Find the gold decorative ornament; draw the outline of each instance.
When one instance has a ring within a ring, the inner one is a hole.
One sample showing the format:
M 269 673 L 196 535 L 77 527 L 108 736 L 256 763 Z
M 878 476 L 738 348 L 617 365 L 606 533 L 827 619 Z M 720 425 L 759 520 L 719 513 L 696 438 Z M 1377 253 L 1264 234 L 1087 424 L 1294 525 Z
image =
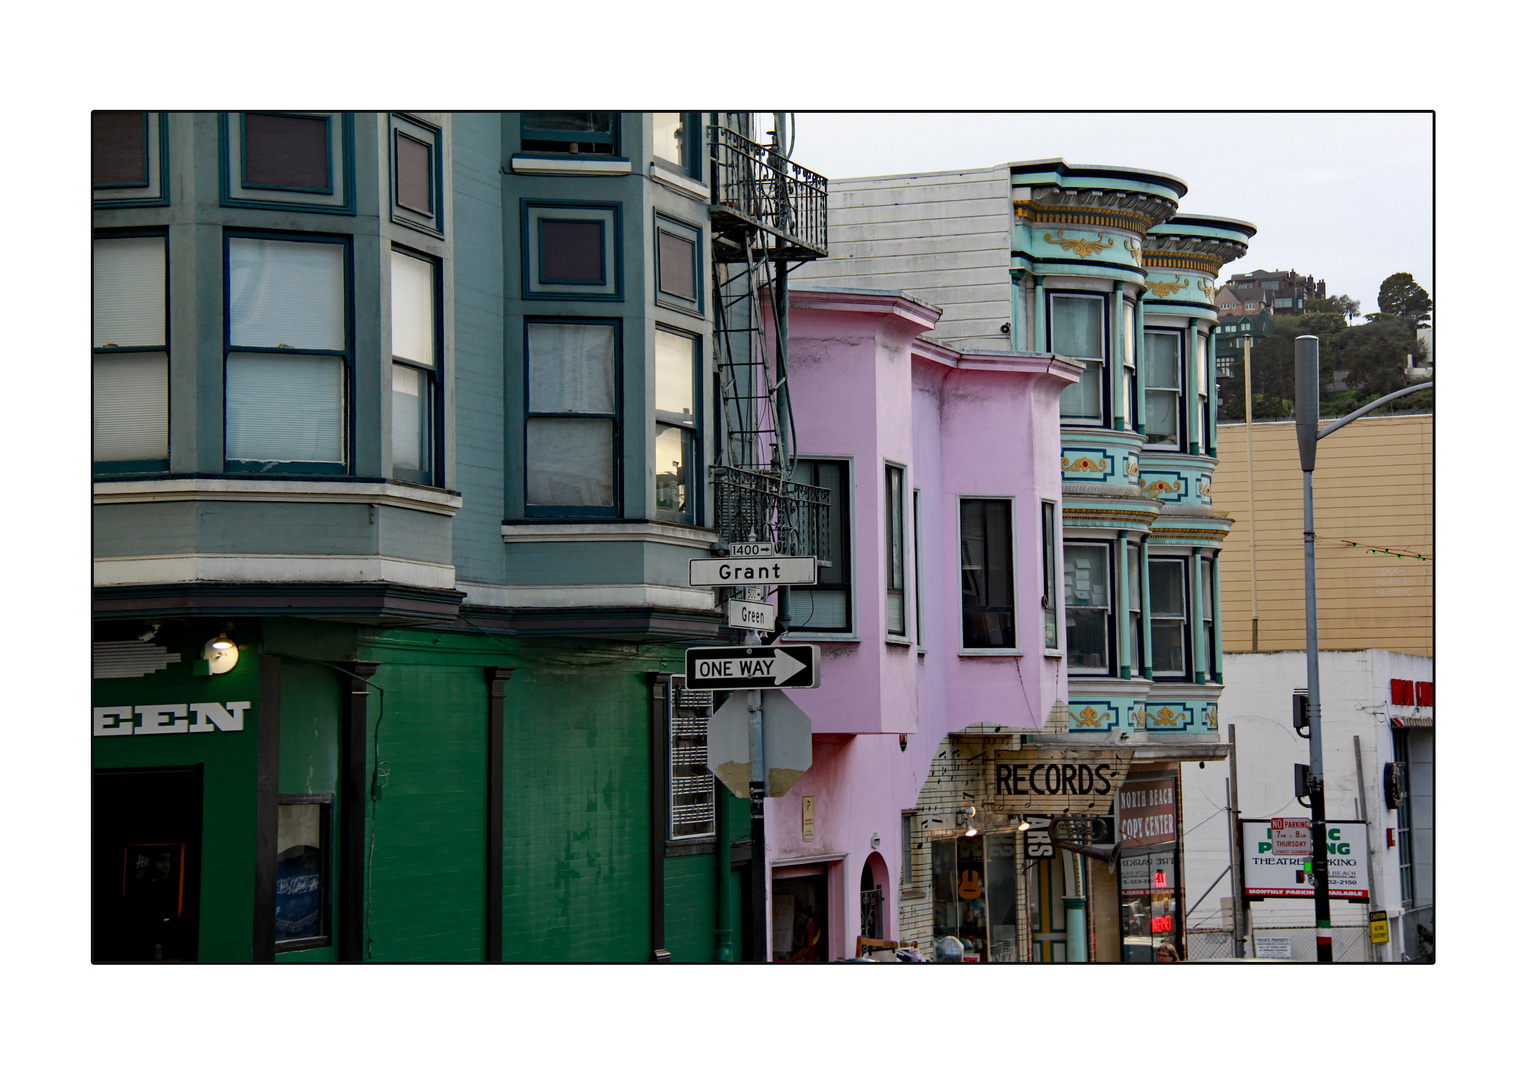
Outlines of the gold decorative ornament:
M 1064 230 L 1060 229 L 1056 234 L 1045 233 L 1045 240 L 1058 245 L 1084 258 L 1095 254 L 1115 244 L 1112 237 L 1106 238 L 1098 231 L 1098 241 L 1084 240 L 1064 237 Z
M 1190 281 L 1177 274 L 1175 282 L 1147 282 L 1145 288 L 1160 299 L 1173 294 L 1187 287 Z
M 1105 473 L 1107 469 L 1106 460 L 1095 460 L 1084 457 L 1079 458 L 1074 461 L 1063 457 L 1062 462 L 1063 471 L 1075 471 Z
M 1078 727 L 1100 727 L 1101 715 L 1089 705 L 1079 714 L 1071 713 L 1071 718 Z
M 1177 727 L 1183 721 L 1187 719 L 1187 713 L 1174 713 L 1170 706 L 1162 706 L 1159 712 L 1153 715 L 1148 714 L 1148 719 L 1155 725 L 1161 727 Z
M 1181 481 L 1172 481 L 1158 480 L 1142 487 L 1142 493 L 1149 497 L 1160 498 L 1163 493 L 1179 493 L 1184 489 Z
M 1211 704 L 1206 707 L 1205 714 L 1206 725 L 1209 730 L 1218 730 L 1218 712 L 1216 704 Z

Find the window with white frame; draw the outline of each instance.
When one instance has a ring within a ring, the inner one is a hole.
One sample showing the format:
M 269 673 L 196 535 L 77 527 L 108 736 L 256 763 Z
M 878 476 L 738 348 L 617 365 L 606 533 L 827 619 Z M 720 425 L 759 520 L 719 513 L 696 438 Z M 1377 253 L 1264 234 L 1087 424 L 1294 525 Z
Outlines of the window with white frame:
M 1041 542 L 1043 565 L 1043 584 L 1042 607 L 1044 612 L 1045 634 L 1045 648 L 1054 650 L 1059 648 L 1058 633 L 1056 543 L 1056 504 L 1047 500 L 1041 502 Z
M 1147 331 L 1145 338 L 1144 372 L 1145 422 L 1144 428 L 1148 446 L 1181 450 L 1182 371 L 1181 335 L 1174 331 Z
M 850 503 L 849 462 L 844 460 L 798 459 L 792 478 L 795 482 L 826 488 L 829 492 L 828 551 L 820 557 L 817 585 L 790 587 L 788 606 L 790 629 L 795 632 L 851 633 L 854 629 L 852 617 L 851 566 L 852 509 Z
M 1132 669 L 1139 674 L 1145 671 L 1144 649 L 1145 644 L 1143 618 L 1141 572 L 1141 544 L 1129 542 L 1127 559 L 1129 616 L 1128 637 L 1130 647 Z
M 438 337 L 436 310 L 436 263 L 394 247 L 391 262 L 392 410 L 392 473 L 395 478 L 426 484 L 434 483 L 437 405 Z
M 526 513 L 531 514 L 582 516 L 615 516 L 617 512 L 618 382 L 618 325 L 612 321 L 536 321 L 526 323 Z
M 1210 378 L 1209 357 L 1209 337 L 1205 334 L 1194 334 L 1195 340 L 1197 383 L 1196 391 L 1199 422 L 1199 452 L 1205 454 L 1212 453 L 1210 437 L 1211 431 L 1211 412 L 1216 391 L 1214 381 Z
M 225 467 L 233 471 L 343 472 L 346 466 L 349 341 L 347 248 L 344 240 L 288 239 L 231 235 L 227 240 L 227 306 L 225 388 Z
M 905 527 L 905 469 L 887 462 L 885 470 L 886 610 L 887 620 L 886 631 L 888 635 L 900 638 L 906 637 L 905 595 L 906 532 Z
M 699 361 L 699 338 L 658 327 L 655 336 L 655 380 L 656 426 L 654 444 L 656 515 L 661 520 L 693 523 L 696 519 L 697 486 L 695 478 L 698 432 L 697 373 Z
M 92 339 L 92 449 L 97 471 L 163 470 L 168 464 L 168 402 L 167 255 L 165 235 L 97 237 L 93 242 Z
M 914 488 L 912 499 L 915 603 L 915 639 L 918 646 L 922 647 L 924 643 L 923 618 L 923 583 L 922 564 L 923 536 L 921 526 L 921 490 Z
M 1216 665 L 1216 625 L 1214 616 L 1215 606 L 1215 574 L 1216 556 L 1206 553 L 1200 557 L 1200 594 L 1202 633 L 1205 655 L 1202 667 L 1209 682 L 1218 682 L 1220 674 Z
M 1126 301 L 1123 305 L 1123 327 L 1122 340 L 1125 392 L 1127 400 L 1119 411 L 1124 419 L 1127 430 L 1136 430 L 1138 422 L 1139 367 L 1136 354 L 1136 304 Z
M 1064 575 L 1067 636 L 1067 670 L 1073 673 L 1107 674 L 1112 671 L 1113 610 L 1112 606 L 1111 547 L 1108 543 L 1087 543 L 1072 540 L 1064 545 L 1065 570 Z
M 1017 645 L 1015 629 L 1015 598 L 1012 569 L 1012 500 L 1005 499 L 962 498 L 959 502 L 959 539 L 961 568 L 962 648 L 969 650 L 984 649 L 1015 649 Z
M 1187 560 L 1180 557 L 1152 557 L 1148 561 L 1151 620 L 1152 670 L 1154 678 L 1188 678 L 1191 644 L 1188 633 Z
M 1105 423 L 1105 370 L 1106 366 L 1104 298 L 1053 294 L 1049 297 L 1051 350 L 1054 354 L 1084 362 L 1085 371 L 1078 383 L 1069 386 L 1061 393 L 1060 407 L 1062 421 L 1068 423 Z
M 692 177 L 699 177 L 700 156 L 699 149 L 700 113 L 656 112 L 652 114 L 653 146 L 653 156 Z

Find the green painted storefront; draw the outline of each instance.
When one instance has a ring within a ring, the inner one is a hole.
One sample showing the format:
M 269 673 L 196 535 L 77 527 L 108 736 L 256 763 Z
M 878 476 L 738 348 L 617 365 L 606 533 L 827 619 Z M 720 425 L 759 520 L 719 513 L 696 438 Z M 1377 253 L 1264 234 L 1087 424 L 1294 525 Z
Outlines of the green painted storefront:
M 378 961 L 646 962 L 661 948 L 675 961 L 716 960 L 719 930 L 740 926 L 745 870 L 731 868 L 732 841 L 748 838 L 747 804 L 718 789 L 717 826 L 725 842 L 667 847 L 664 805 L 663 715 L 653 707 L 655 678 L 682 670 L 683 647 L 667 644 L 517 637 L 460 629 L 388 629 L 296 619 L 248 619 L 234 624 L 241 651 L 237 667 L 222 675 L 195 675 L 193 659 L 210 630 L 187 620 L 166 623 L 157 641 L 183 658 L 148 676 L 94 681 L 95 707 L 246 702 L 242 730 L 96 736 L 93 740 L 99 911 L 110 914 L 122 875 L 114 870 L 128 844 L 164 842 L 164 827 L 145 821 L 134 835 L 130 803 L 149 803 L 141 793 L 200 785 L 200 810 L 186 858 L 196 925 L 194 960 Z M 326 816 L 322 861 L 325 937 L 297 949 L 275 944 L 276 846 L 278 804 L 316 801 Z M 495 744 L 492 719 L 502 709 L 502 741 Z M 718 919 L 717 896 L 725 884 L 730 894 Z M 97 957 L 113 958 L 106 949 L 98 927 Z M 502 757 L 498 785 L 491 763 Z

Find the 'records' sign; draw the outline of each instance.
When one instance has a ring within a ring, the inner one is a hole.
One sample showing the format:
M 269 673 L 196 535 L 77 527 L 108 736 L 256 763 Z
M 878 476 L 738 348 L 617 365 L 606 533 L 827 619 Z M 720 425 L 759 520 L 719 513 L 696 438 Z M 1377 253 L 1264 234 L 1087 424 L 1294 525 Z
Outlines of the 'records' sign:
M 998 750 L 993 753 L 987 779 L 990 809 L 996 812 L 1018 813 L 1102 815 L 1107 813 L 1128 770 L 1133 751 L 1109 747 L 1035 747 L 1016 751 Z

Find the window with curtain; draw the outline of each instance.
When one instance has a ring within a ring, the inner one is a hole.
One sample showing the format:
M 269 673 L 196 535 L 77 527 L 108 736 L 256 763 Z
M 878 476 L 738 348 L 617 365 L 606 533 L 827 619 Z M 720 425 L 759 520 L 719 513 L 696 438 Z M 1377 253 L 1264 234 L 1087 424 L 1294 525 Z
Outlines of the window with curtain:
M 886 591 L 887 634 L 902 638 L 906 637 L 905 598 L 906 530 L 905 525 L 905 471 L 902 467 L 888 463 L 885 467 L 885 501 Z
M 1108 674 L 1112 669 L 1112 594 L 1110 548 L 1108 544 L 1084 544 L 1073 541 L 1066 543 L 1064 549 L 1065 569 L 1064 573 L 1067 639 L 1067 669 L 1074 673 Z
M 790 587 L 788 605 L 791 632 L 851 633 L 853 629 L 850 563 L 851 551 L 852 513 L 849 484 L 849 461 L 798 459 L 791 479 L 797 482 L 829 489 L 828 551 L 820 556 L 817 585 Z
M 1126 430 L 1137 430 L 1139 423 L 1138 408 L 1139 374 L 1136 347 L 1136 324 L 1137 312 L 1135 303 L 1125 301 L 1123 305 L 1123 324 L 1122 339 L 1124 374 L 1124 391 L 1127 399 L 1119 411 L 1124 418 Z
M 438 347 L 436 304 L 436 263 L 394 248 L 391 259 L 392 401 L 392 475 L 396 478 L 424 484 L 435 483 Z
M 523 150 L 578 153 L 614 154 L 618 152 L 618 136 L 619 114 L 612 112 L 574 111 L 521 112 L 521 146 Z
M 1006 499 L 960 499 L 959 510 L 962 607 L 962 647 L 966 649 L 1016 649 L 1014 592 L 1012 572 L 1012 503 Z
M 1145 393 L 1145 431 L 1148 445 L 1171 449 L 1182 449 L 1180 422 L 1182 379 L 1181 336 L 1175 332 L 1148 332 L 1145 336 L 1144 377 Z
M 656 420 L 654 454 L 657 517 L 662 520 L 693 523 L 696 519 L 696 482 L 694 465 L 697 453 L 698 379 L 699 338 L 658 328 L 655 335 L 655 392 Z
M 616 454 L 618 435 L 618 328 L 614 322 L 532 322 L 526 325 L 527 420 L 526 425 L 526 504 L 528 513 L 614 516 L 617 512 Z
M 1190 644 L 1188 638 L 1187 561 L 1176 557 L 1151 557 L 1148 561 L 1151 614 L 1152 669 L 1154 678 L 1186 678 L 1189 674 Z
M 1050 301 L 1051 350 L 1054 354 L 1085 362 L 1085 371 L 1079 382 L 1063 390 L 1060 402 L 1061 416 L 1065 422 L 1104 422 L 1104 374 L 1106 354 L 1105 345 L 1104 301 L 1102 297 L 1087 297 L 1052 295 Z
M 164 235 L 98 238 L 93 242 L 92 275 L 92 449 L 97 471 L 163 470 L 168 464 L 168 342 L 166 288 L 167 256 Z
M 227 344 L 225 378 L 225 459 L 233 471 L 341 472 L 346 466 L 346 397 L 349 351 L 346 249 L 343 242 L 231 237 L 227 240 Z

